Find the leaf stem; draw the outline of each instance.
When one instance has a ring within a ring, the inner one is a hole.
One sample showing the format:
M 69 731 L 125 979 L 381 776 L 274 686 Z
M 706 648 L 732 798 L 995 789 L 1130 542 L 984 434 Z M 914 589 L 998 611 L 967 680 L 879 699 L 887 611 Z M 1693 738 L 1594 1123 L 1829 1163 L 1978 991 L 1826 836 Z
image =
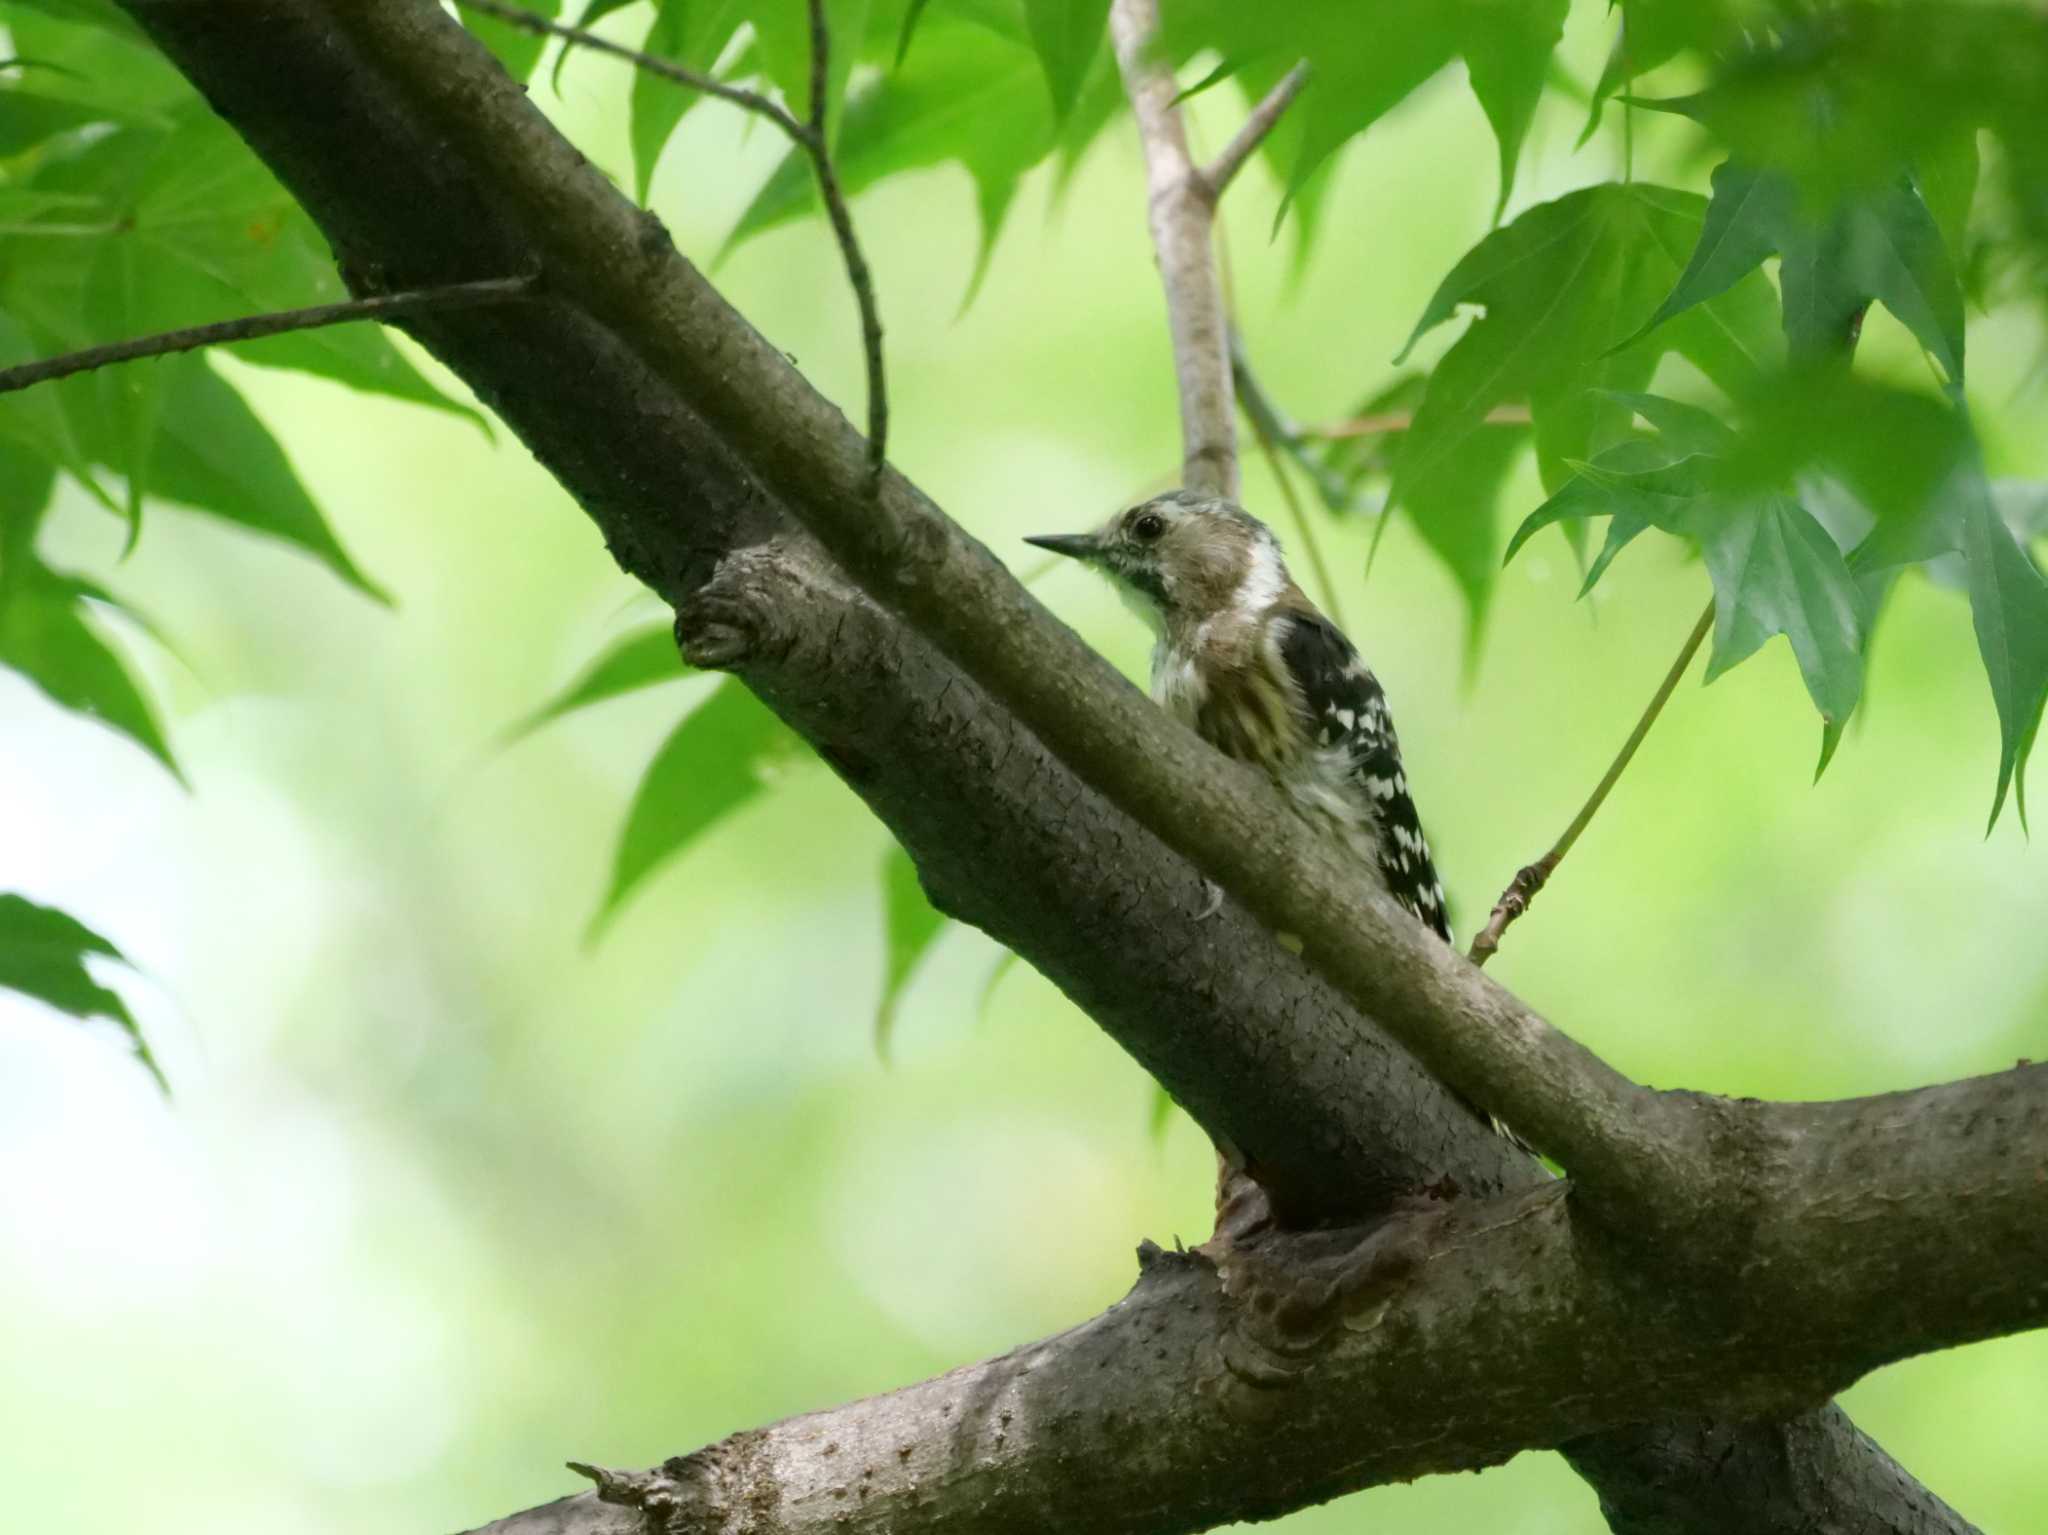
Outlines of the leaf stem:
M 1553 847 L 1540 860 L 1519 870 L 1496 904 L 1485 929 L 1475 938 L 1468 954 L 1475 965 L 1483 965 L 1497 950 L 1506 928 L 1522 915 L 1594 818 L 1640 748 L 1712 628 L 1716 609 L 1711 599 L 1631 733 L 1598 785 Z
M 0 395 L 114 364 L 364 320 L 386 321 L 414 314 L 513 302 L 532 295 L 538 278 L 528 275 L 358 298 L 343 302 L 245 317 L 131 339 L 0 369 Z

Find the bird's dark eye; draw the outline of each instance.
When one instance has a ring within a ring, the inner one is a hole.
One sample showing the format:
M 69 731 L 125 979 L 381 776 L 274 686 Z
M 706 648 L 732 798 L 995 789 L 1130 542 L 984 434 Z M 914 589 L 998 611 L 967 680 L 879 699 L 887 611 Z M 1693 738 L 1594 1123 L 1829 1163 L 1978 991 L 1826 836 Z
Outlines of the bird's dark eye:
M 1146 513 L 1137 518 L 1133 523 L 1131 529 L 1133 536 L 1141 541 L 1150 542 L 1161 536 L 1165 529 L 1165 520 L 1157 513 Z

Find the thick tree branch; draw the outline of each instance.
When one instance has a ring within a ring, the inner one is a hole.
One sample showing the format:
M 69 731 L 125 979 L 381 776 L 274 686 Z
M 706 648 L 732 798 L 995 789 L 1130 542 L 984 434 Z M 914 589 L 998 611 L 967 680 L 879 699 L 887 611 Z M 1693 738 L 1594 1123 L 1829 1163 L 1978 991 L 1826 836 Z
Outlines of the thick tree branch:
M 507 303 L 530 296 L 536 284 L 531 276 L 482 280 L 408 292 L 366 296 L 332 304 L 250 316 L 132 339 L 0 369 L 0 395 L 111 365 L 341 324 L 371 320 L 389 322 L 434 311 Z
M 759 1535 L 1039 1535 L 1191 1530 L 1267 1516 L 1364 1485 L 1498 1463 L 1527 1445 L 1554 1444 L 1670 1411 L 1789 1417 L 1891 1358 L 2048 1321 L 2048 1066 L 1943 1087 L 1831 1105 L 1745 1105 L 1728 1127 L 1755 1165 L 1754 1201 L 1738 1228 L 1704 1235 L 1740 1251 L 1736 1264 L 1708 1263 L 1687 1287 L 1647 1286 L 1582 1241 L 1558 1185 L 1486 1201 L 1420 1202 L 1371 1228 L 1263 1236 L 1215 1255 L 1141 1250 L 1139 1283 L 1120 1305 L 1078 1329 L 907 1389 L 742 1434 L 643 1475 L 607 1474 L 607 1495 L 647 1509 L 667 1532 L 745 1527 Z M 495 1535 L 611 1531 L 613 1512 L 590 1494 L 490 1526 Z M 1842 1503 L 1812 1512 L 1815 1531 L 1917 1527 L 1913 1524 L 1849 1525 Z M 1725 1529 L 1751 1529 L 1738 1502 L 1719 1501 Z M 1935 1503 L 1903 1512 L 1939 1517 Z
M 1534 1175 L 1393 1051 L 1313 973 L 1289 960 L 1235 904 L 1198 925 L 1200 875 L 1094 790 L 919 632 L 835 579 L 852 611 L 870 616 L 877 639 L 872 671 L 741 660 L 744 671 L 892 821 L 941 891 L 974 883 L 945 869 L 979 871 L 983 921 L 1057 977 L 1142 1056 L 1214 1132 L 1273 1145 L 1278 1186 L 1341 1214 L 1348 1179 L 1377 1177 L 1379 1193 L 1412 1181 L 1399 1167 L 1448 1169 L 1469 1188 Z M 582 289 L 615 271 L 610 307 L 641 287 L 657 315 L 674 301 L 671 283 L 699 284 L 655 223 L 619 201 L 533 114 L 484 54 L 426 5 L 356 7 L 333 0 L 124 0 L 133 12 L 292 186 L 355 269 L 379 268 L 422 286 L 547 263 Z M 587 509 L 624 565 L 683 604 L 740 549 L 771 541 L 809 566 L 821 559 L 734 450 L 761 448 L 777 420 L 814 445 L 790 456 L 798 488 L 814 481 L 817 454 L 833 467 L 821 477 L 857 506 L 863 465 L 858 439 L 735 319 L 713 307 L 696 339 L 714 370 L 722 353 L 768 390 L 750 404 L 765 426 L 714 429 L 636 334 L 571 301 L 554 285 L 513 320 L 491 311 L 420 318 L 410 328 L 491 402 Z M 1709 1507 L 1718 1434 L 1763 1461 L 1795 1453 L 1791 1429 L 1700 1425 L 1569 1449 L 1612 1506 Z M 1839 1506 L 1889 1510 L 1905 1497 L 1877 1451 L 1836 1415 L 1803 1421 L 1854 1484 L 1829 1487 Z M 1807 1510 L 1758 1482 L 1741 1527 L 1771 1534 L 1814 1528 Z M 914 574 L 933 540 L 888 519 Z M 527 175 L 537 170 L 564 194 L 536 211 Z M 890 715 L 923 723 L 879 751 Z M 1171 959 L 1137 977 L 1126 956 L 1156 950 Z M 1100 665 L 1083 650 L 1077 684 L 1099 689 Z M 988 870 L 1026 869 L 1007 901 Z M 829 606 L 812 657 L 841 629 Z M 1022 621 L 1037 636 L 1050 622 L 1029 606 Z M 893 477 L 883 487 L 885 508 L 907 493 Z M 1175 1045 L 1173 1028 L 1193 1023 L 1195 1043 Z M 452 131 L 475 111 L 476 132 Z
M 1149 227 L 1166 294 L 1184 435 L 1183 486 L 1201 493 L 1234 497 L 1240 490 L 1235 411 L 1229 362 L 1227 317 L 1214 254 L 1215 191 L 1191 159 L 1173 71 L 1157 55 L 1159 21 L 1157 0 L 1113 0 L 1110 13 L 1111 36 L 1144 151 L 1150 200 Z

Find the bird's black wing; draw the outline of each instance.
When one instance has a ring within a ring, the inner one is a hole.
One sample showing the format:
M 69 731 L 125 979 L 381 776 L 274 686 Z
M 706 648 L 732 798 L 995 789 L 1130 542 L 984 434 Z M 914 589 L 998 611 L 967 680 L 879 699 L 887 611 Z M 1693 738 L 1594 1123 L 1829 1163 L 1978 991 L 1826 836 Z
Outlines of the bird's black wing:
M 1341 631 L 1318 613 L 1292 612 L 1279 648 L 1307 715 L 1307 725 L 1316 747 L 1347 746 L 1352 790 L 1368 802 L 1380 829 L 1379 863 L 1390 894 L 1447 943 L 1451 934 L 1442 890 L 1401 762 L 1398 741 L 1382 687 Z

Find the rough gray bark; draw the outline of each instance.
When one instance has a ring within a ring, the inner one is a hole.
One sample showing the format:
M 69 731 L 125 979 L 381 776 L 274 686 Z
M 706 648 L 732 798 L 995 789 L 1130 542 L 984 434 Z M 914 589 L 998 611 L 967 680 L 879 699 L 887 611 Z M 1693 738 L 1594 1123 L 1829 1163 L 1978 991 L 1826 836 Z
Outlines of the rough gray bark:
M 872 517 L 913 579 L 931 587 L 962 552 L 900 480 L 884 491 L 893 513 L 859 503 L 859 440 L 677 257 L 657 223 L 620 202 L 437 9 L 414 0 L 126 0 L 138 17 L 309 205 L 358 285 L 385 289 L 539 270 L 556 297 L 509 315 L 473 314 L 420 321 L 416 332 L 495 406 L 590 511 L 623 563 L 694 615 L 687 598 L 724 569 L 728 597 L 748 563 L 727 558 L 773 538 L 793 579 L 829 569 L 785 509 Z M 1469 1189 L 1512 1188 L 1532 1177 L 1312 970 L 1287 956 L 1236 906 L 1199 925 L 1199 875 L 1068 766 L 924 635 L 889 610 L 886 578 L 880 605 L 826 574 L 806 587 L 821 622 L 780 604 L 761 644 L 737 600 L 725 609 L 732 661 L 902 833 L 942 901 L 984 922 L 1076 993 L 1213 1131 L 1244 1146 L 1299 1218 L 1383 1210 L 1391 1192 L 1450 1171 Z M 1703 1447 L 1718 1433 L 1756 1453 L 1840 1466 L 1844 1501 L 1905 1510 L 1922 1494 L 1893 1489 L 1875 1450 L 1835 1414 L 1801 1429 L 1683 1430 L 1574 1452 L 1624 1521 L 1638 1508 L 1686 1507 L 1714 1481 Z M 1186 754 L 1151 711 L 1089 657 L 1067 726 L 1098 705 L 1127 740 Z M 1055 666 L 1076 656 L 1045 616 L 984 566 L 958 595 L 970 609 L 991 588 Z M 1739 1522 L 1753 1530 L 1810 1528 L 1804 1510 L 1758 1481 Z M 1164 942 L 1177 958 L 1150 995 L 1131 981 L 1127 955 Z M 1296 1503 L 1365 1483 L 1362 1471 L 1269 1494 Z M 1006 863 L 1031 871 L 1011 899 L 996 900 L 986 870 Z M 1397 1004 L 1425 1016 L 1443 1004 L 1439 978 Z M 1155 1528 L 1191 1528 L 1193 1513 L 1168 1503 L 1153 1512 Z M 875 551 L 837 536 L 875 583 Z M 1396 972 L 1414 960 L 1396 943 L 1378 959 Z M 693 634 L 710 659 L 720 641 L 715 623 Z M 1113 1460 L 1120 1435 L 1092 1447 Z
M 1421 1201 L 1366 1229 L 1257 1234 L 1215 1256 L 1143 1250 L 1138 1285 L 1120 1305 L 1072 1331 L 909 1388 L 744 1434 L 649 1473 L 613 1474 L 598 1494 L 496 1524 L 502 1535 L 607 1529 L 606 1497 L 647 1509 L 666 1532 L 1024 1535 L 1194 1528 L 1271 1516 L 1358 1485 L 1497 1464 L 1528 1444 L 1552 1444 L 1678 1407 L 1742 1419 L 1791 1417 L 1888 1359 L 2048 1319 L 2048 1224 L 2038 1172 L 2048 1139 L 2048 1066 L 1850 1104 L 1750 1106 L 1754 1202 L 1742 1231 L 1708 1230 L 1682 1258 L 1693 1280 L 1651 1283 L 1579 1229 L 1561 1183 L 1488 1200 Z M 1631 1529 L 1697 1528 L 1702 1514 L 1743 1530 L 1759 1484 L 1800 1505 L 1809 1529 L 1921 1529 L 1942 1510 L 1896 1486 L 1884 1523 L 1853 1525 L 1822 1481 L 1836 1444 L 1823 1417 L 1808 1417 L 1794 1439 L 1811 1453 L 1795 1465 L 1759 1460 L 1742 1434 L 1710 1429 L 1702 1475 L 1721 1492 L 1709 1508 L 1676 1510 L 1660 1492 L 1642 1488 Z

